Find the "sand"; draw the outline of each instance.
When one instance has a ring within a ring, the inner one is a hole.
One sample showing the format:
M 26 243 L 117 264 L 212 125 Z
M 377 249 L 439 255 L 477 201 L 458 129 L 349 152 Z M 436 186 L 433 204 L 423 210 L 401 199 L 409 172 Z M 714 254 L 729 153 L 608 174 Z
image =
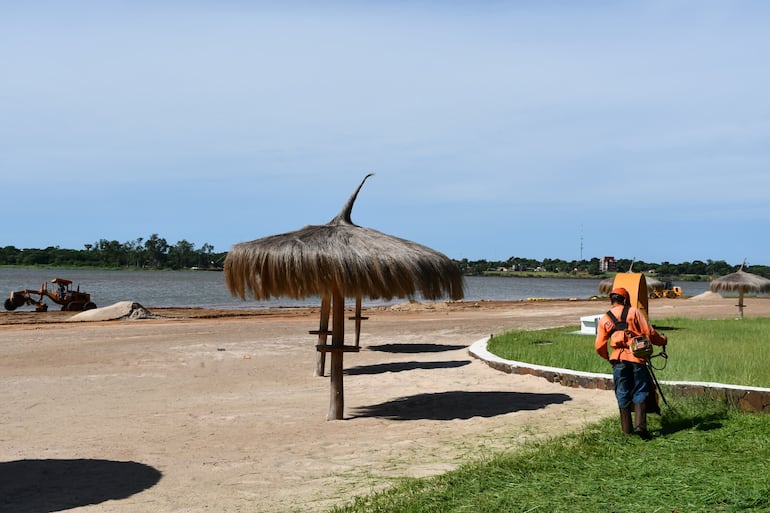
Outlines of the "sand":
M 505 328 L 533 328 L 578 324 L 580 316 L 605 312 L 606 301 L 505 302 L 408 304 L 388 309 L 369 309 L 362 333 L 362 351 L 345 355 L 345 421 L 325 421 L 330 395 L 329 377 L 315 377 L 315 338 L 307 333 L 318 325 L 318 309 L 220 311 L 148 309 L 165 318 L 75 323 L 63 322 L 71 313 L 0 312 L 0 512 L 78 511 L 83 512 L 316 512 L 389 485 L 398 477 L 435 475 L 495 451 L 514 449 L 527 441 L 574 430 L 617 411 L 612 392 L 567 388 L 536 377 L 504 374 L 469 356 L 467 346 Z M 714 298 L 651 300 L 650 316 L 736 317 L 735 299 Z M 749 298 L 745 315 L 770 315 L 770 300 Z M 592 350 L 592 337 L 585 337 L 586 349 Z

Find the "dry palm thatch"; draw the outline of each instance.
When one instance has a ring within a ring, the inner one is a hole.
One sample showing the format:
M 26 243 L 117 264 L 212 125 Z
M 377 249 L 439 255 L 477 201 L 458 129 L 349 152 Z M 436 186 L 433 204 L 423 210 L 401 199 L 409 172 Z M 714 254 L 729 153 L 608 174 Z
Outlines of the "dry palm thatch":
M 614 282 L 614 276 L 603 279 L 600 282 L 598 288 L 598 292 L 602 294 L 609 294 L 613 288 Z
M 604 294 L 609 294 L 614 287 L 614 282 L 615 278 L 613 277 L 606 278 L 600 281 L 598 288 L 599 293 Z M 646 280 L 647 288 L 649 291 L 656 290 L 662 290 L 665 288 L 665 284 L 660 280 L 653 278 L 645 276 Z
M 645 279 L 648 291 L 659 291 L 665 289 L 665 284 L 658 279 L 649 277 L 645 275 Z M 613 276 L 602 280 L 599 284 L 598 291 L 601 294 L 609 294 L 614 287 L 615 277 Z M 633 273 L 633 266 L 635 262 L 633 258 L 626 273 Z
M 770 280 L 754 274 L 743 271 L 743 263 L 737 271 L 713 280 L 710 286 L 711 292 L 733 292 L 738 291 L 739 295 L 739 301 L 738 306 L 741 319 L 744 315 L 744 295 L 746 292 L 753 293 L 766 293 L 770 292 Z
M 648 290 L 661 290 L 665 289 L 665 283 L 658 279 L 649 276 L 645 276 L 646 278 L 646 282 Z
M 463 298 L 463 278 L 458 266 L 441 253 L 422 245 L 354 224 L 351 219 L 352 207 L 369 173 L 363 180 L 339 214 L 327 224 L 307 226 L 296 231 L 236 244 L 228 254 L 224 264 L 225 282 L 231 293 L 245 299 L 248 295 L 258 299 L 284 296 L 295 298 L 320 296 L 322 301 L 318 348 L 317 375 L 324 375 L 324 352 L 331 352 L 332 399 L 327 419 L 342 419 L 342 353 L 357 350 L 360 331 L 362 297 L 390 299 L 396 297 L 412 298 L 419 294 L 426 299 L 436 299 L 447 296 L 455 300 Z M 344 346 L 344 299 L 356 297 L 356 346 Z M 329 309 L 334 317 L 332 331 L 328 330 Z M 332 334 L 332 346 L 326 346 L 326 334 Z
M 307 226 L 296 231 L 236 244 L 228 254 L 224 266 L 226 284 L 230 291 L 243 299 L 250 295 L 259 300 L 274 297 L 302 298 L 336 292 L 345 297 L 364 297 L 390 299 L 395 297 L 412 298 L 419 294 L 426 299 L 451 298 L 460 300 L 463 296 L 463 280 L 458 266 L 443 254 L 423 245 L 354 224 L 350 218 L 353 205 L 367 175 L 339 214 L 327 224 Z

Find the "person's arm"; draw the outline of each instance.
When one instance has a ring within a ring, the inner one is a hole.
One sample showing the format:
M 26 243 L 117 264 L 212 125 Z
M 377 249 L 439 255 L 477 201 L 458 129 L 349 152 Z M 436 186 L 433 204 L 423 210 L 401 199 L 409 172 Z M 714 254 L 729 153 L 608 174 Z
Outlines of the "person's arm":
M 609 334 L 606 327 L 607 323 L 612 323 L 605 314 L 599 320 L 597 324 L 597 333 L 595 341 L 595 350 L 600 356 L 606 360 L 609 360 L 608 348 L 607 347 L 609 338 Z
M 649 339 L 652 344 L 661 346 L 667 344 L 667 337 L 664 335 L 658 334 L 652 325 L 648 321 L 644 315 L 643 315 L 637 310 L 634 320 L 639 333 L 644 334 Z

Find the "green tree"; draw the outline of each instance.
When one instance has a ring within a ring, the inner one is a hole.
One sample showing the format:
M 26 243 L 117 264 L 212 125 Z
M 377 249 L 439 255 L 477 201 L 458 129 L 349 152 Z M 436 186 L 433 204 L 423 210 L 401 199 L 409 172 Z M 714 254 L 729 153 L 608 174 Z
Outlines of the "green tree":
M 192 263 L 194 262 L 195 256 L 194 244 L 182 239 L 169 248 L 168 261 L 173 269 L 182 269 L 192 267 Z
M 144 239 L 140 237 L 132 241 L 128 241 L 123 244 L 125 250 L 127 254 L 129 265 L 139 268 L 143 267 L 144 263 L 144 254 L 145 250 L 143 244 Z
M 0 250 L 0 264 L 5 265 L 14 265 L 19 263 L 23 255 L 23 252 L 14 246 L 6 246 Z
M 95 243 L 95 250 L 100 256 L 102 264 L 107 267 L 120 267 L 124 256 L 123 245 L 116 240 L 109 241 L 105 239 L 101 239 Z
M 153 233 L 144 245 L 146 252 L 147 262 L 151 267 L 160 268 L 165 264 L 167 257 L 169 246 L 165 238 L 161 238 L 157 233 Z
M 198 259 L 197 260 L 197 267 L 214 267 L 214 259 L 213 254 L 214 246 L 208 243 L 204 243 L 201 247 L 197 252 Z

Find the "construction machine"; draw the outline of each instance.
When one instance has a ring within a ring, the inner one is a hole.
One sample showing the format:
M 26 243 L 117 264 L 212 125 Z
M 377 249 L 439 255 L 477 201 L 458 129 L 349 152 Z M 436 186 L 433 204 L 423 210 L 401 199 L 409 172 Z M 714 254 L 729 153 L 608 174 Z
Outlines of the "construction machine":
M 671 281 L 666 281 L 663 288 L 661 289 L 652 290 L 650 293 L 650 298 L 677 298 L 681 297 L 682 293 L 682 287 L 674 286 Z
M 88 310 L 96 308 L 96 304 L 91 301 L 91 295 L 85 292 L 81 292 L 78 284 L 77 290 L 72 290 L 72 281 L 61 278 L 53 278 L 50 283 L 56 287 L 49 289 L 48 283 L 44 282 L 39 290 L 26 289 L 18 291 L 11 292 L 9 298 L 5 300 L 4 306 L 6 310 L 12 311 L 24 305 L 34 305 L 37 312 L 47 312 L 48 306 L 42 299 L 48 298 L 57 304 L 61 305 L 61 311 L 79 311 Z

